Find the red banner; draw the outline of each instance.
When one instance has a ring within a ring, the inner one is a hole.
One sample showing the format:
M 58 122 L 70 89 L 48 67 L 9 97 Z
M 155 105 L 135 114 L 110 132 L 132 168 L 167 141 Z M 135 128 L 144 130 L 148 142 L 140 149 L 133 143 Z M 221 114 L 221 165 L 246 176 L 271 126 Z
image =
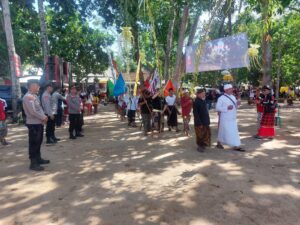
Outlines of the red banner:
M 14 65 L 16 77 L 20 77 L 24 74 L 22 74 L 21 63 L 20 56 L 16 54 L 14 54 L 13 59 L 12 59 L 14 63 Z

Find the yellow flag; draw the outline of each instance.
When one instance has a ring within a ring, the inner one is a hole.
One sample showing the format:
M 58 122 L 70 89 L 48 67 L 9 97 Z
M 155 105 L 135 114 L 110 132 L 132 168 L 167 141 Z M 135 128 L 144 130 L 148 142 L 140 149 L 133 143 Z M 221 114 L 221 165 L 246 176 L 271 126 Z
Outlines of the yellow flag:
M 134 96 L 137 96 L 137 89 L 139 81 L 139 77 L 140 69 L 141 60 L 139 58 L 136 74 L 136 78 L 134 88 Z

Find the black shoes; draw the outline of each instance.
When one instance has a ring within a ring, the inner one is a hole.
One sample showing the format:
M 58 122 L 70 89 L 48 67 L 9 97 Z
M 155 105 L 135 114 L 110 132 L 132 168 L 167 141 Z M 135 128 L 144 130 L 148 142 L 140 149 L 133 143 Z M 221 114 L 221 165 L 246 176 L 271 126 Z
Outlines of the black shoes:
M 30 170 L 37 171 L 43 171 L 44 169 L 44 167 L 40 166 L 40 163 L 39 165 L 38 160 L 34 159 L 32 159 L 30 165 Z
M 57 142 L 61 140 L 60 138 L 53 137 L 53 140 Z
M 78 133 L 77 132 L 76 137 L 84 137 L 84 135 L 80 133 Z
M 75 138 L 76 140 L 76 135 L 75 137 L 72 133 L 70 136 L 70 139 L 74 140 Z
M 41 165 L 44 164 L 49 164 L 50 162 L 50 160 L 46 160 L 41 158 L 37 160 L 37 163 Z
M 52 138 L 47 138 L 46 144 L 54 144 L 58 142 L 56 141 Z

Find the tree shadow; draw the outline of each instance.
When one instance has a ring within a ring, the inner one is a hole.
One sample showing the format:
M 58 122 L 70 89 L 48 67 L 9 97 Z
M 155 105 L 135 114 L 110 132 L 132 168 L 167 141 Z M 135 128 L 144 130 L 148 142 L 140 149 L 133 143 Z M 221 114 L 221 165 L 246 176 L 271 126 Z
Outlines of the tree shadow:
M 56 146 L 43 147 L 43 154 L 53 161 L 42 174 L 28 171 L 27 166 L 28 162 L 27 157 L 26 140 L 17 138 L 25 132 L 25 127 L 10 136 L 11 140 L 16 137 L 14 145 L 0 156 L 0 224 L 62 224 L 147 225 L 242 224 L 297 224 L 300 205 L 299 177 L 299 145 L 293 135 L 299 135 L 296 131 L 286 136 L 282 130 L 274 141 L 258 141 L 252 138 L 251 132 L 255 132 L 255 113 L 239 116 L 240 121 L 245 120 L 245 126 L 240 127 L 242 140 L 246 145 L 248 152 L 242 153 L 226 150 L 208 149 L 203 155 L 195 150 L 195 140 L 173 132 L 166 132 L 156 137 L 142 137 L 139 129 L 129 129 L 125 123 L 120 123 L 110 111 L 86 119 L 85 137 L 71 142 L 68 138 L 66 129 L 59 129 L 58 134 L 64 141 Z M 213 141 L 216 137 L 216 115 L 212 113 L 212 121 Z M 240 112 L 248 112 L 249 108 Z

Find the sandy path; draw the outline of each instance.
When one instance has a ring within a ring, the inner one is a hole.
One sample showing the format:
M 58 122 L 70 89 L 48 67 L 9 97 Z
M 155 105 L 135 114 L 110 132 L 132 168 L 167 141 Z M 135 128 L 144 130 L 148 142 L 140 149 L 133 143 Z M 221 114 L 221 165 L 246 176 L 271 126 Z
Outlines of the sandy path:
M 194 137 L 188 138 L 174 132 L 146 138 L 142 136 L 138 129 L 128 128 L 126 123 L 120 124 L 112 110 L 113 106 L 101 107 L 100 114 L 86 118 L 85 133 L 86 137 L 69 142 L 66 128 L 61 128 L 57 132 L 64 140 L 54 147 L 43 146 L 43 155 L 53 162 L 47 167 L 45 172 L 37 173 L 28 170 L 26 129 L 22 127 L 15 127 L 10 130 L 10 141 L 14 143 L 5 149 L 1 147 L 0 162 L 0 225 L 7 225 L 94 225 L 98 224 L 105 225 L 210 225 L 215 224 L 226 225 L 247 224 L 276 225 L 300 225 L 300 134 L 299 130 L 300 122 L 295 117 L 299 118 L 300 109 L 283 109 L 283 128 L 279 130 L 276 140 L 270 141 L 258 141 L 251 138 L 255 130 L 255 109 L 241 109 L 239 115 L 241 137 L 248 151 L 244 153 L 212 149 L 202 154 L 195 151 Z M 216 127 L 216 114 L 212 112 L 212 127 L 215 141 Z

